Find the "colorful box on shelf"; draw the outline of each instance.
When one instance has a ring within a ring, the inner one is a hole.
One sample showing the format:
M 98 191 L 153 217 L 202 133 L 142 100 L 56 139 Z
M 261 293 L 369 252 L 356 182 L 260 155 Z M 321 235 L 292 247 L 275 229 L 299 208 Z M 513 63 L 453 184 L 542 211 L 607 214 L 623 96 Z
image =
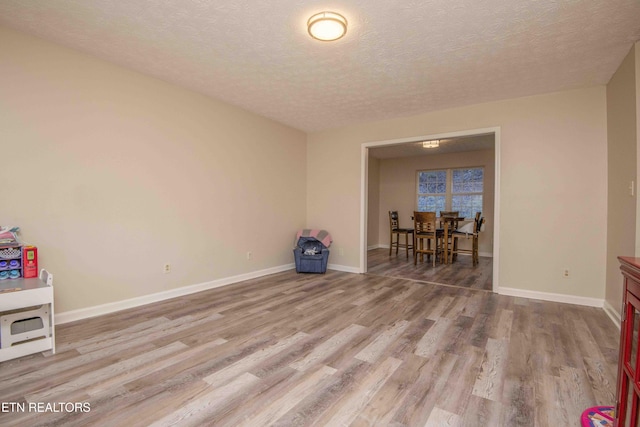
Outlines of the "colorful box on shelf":
M 22 256 L 23 263 L 23 278 L 31 278 L 38 277 L 38 266 L 37 247 L 33 246 L 23 246 L 23 258 Z

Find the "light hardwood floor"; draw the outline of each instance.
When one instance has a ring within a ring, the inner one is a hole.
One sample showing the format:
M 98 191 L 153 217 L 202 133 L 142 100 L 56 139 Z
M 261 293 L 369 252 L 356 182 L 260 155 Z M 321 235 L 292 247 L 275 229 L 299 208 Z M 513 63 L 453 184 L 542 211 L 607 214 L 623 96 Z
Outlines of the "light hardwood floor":
M 466 288 L 491 291 L 493 287 L 493 259 L 489 257 L 480 257 L 478 265 L 474 266 L 471 256 L 459 255 L 454 263 L 446 264 L 437 263 L 434 268 L 430 262 L 418 262 L 415 266 L 411 251 L 408 256 L 401 249 L 397 256 L 394 249 L 389 256 L 389 249 L 380 248 L 367 251 L 367 266 L 369 274 L 421 281 L 438 284 L 443 284 L 462 287 Z
M 590 406 L 614 404 L 618 331 L 601 309 L 501 296 L 488 292 L 380 276 L 329 271 L 324 275 L 299 275 L 290 271 L 142 307 L 60 326 L 57 330 L 58 353 L 52 356 L 34 355 L 0 364 L 0 402 L 89 402 L 90 412 L 0 412 L 0 426 L 60 425 L 65 426 L 183 426 L 309 426 L 578 426 L 581 411 Z

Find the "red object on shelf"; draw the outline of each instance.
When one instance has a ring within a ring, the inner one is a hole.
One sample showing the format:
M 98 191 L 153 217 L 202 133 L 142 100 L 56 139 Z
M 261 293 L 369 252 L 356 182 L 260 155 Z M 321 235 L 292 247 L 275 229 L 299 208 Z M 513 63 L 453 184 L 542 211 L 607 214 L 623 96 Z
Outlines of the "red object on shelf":
M 23 255 L 22 259 L 23 265 L 23 278 L 33 278 L 38 277 L 38 266 L 37 247 L 33 246 L 23 246 Z

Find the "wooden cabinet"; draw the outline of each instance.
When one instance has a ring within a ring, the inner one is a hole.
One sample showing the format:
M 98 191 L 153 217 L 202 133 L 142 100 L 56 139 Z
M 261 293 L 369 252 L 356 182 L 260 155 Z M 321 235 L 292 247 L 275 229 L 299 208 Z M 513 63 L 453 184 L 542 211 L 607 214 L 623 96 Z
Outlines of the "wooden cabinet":
M 624 284 L 623 303 L 620 342 L 617 388 L 616 421 L 616 426 L 639 426 L 640 412 L 640 276 L 640 258 L 628 257 L 619 257 Z

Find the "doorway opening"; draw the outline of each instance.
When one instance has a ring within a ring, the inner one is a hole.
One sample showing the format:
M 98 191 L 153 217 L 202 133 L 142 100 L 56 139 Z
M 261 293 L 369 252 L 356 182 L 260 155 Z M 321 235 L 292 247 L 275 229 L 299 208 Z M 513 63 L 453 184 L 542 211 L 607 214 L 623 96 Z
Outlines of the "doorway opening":
M 365 274 L 368 270 L 368 255 L 370 249 L 388 248 L 384 243 L 388 238 L 388 220 L 384 220 L 388 210 L 402 210 L 404 227 L 408 227 L 413 210 L 417 210 L 415 177 L 418 170 L 425 169 L 420 165 L 437 163 L 443 167 L 453 167 L 458 160 L 460 166 L 477 166 L 484 161 L 487 165 L 486 170 L 488 176 L 486 180 L 490 187 L 485 186 L 486 197 L 483 203 L 483 215 L 486 221 L 481 241 L 480 255 L 486 257 L 484 263 L 490 263 L 491 272 L 490 287 L 494 292 L 498 291 L 500 194 L 500 127 L 495 127 L 455 132 L 417 136 L 399 139 L 368 142 L 361 144 L 361 202 L 360 235 L 360 262 L 359 271 Z M 422 141 L 441 141 L 437 148 L 423 148 Z M 486 156 L 484 160 L 477 160 L 479 155 Z M 491 154 L 493 159 L 486 159 Z

